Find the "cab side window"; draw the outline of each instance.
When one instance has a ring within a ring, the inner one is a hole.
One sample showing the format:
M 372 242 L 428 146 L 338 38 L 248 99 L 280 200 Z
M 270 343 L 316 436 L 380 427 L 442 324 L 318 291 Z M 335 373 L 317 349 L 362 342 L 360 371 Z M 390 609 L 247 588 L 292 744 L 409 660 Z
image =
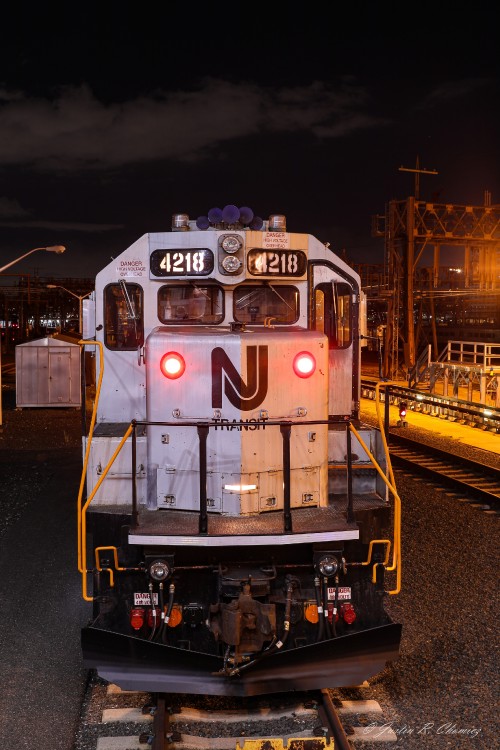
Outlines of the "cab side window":
M 344 283 L 321 283 L 316 286 L 314 292 L 314 326 L 316 330 L 322 331 L 328 336 L 330 348 L 346 348 L 352 344 L 352 298 L 353 292 L 350 286 Z
M 113 350 L 135 350 L 144 343 L 143 298 L 143 290 L 139 285 L 127 283 L 123 281 L 116 284 L 110 284 L 105 288 L 104 297 L 104 339 L 106 347 Z

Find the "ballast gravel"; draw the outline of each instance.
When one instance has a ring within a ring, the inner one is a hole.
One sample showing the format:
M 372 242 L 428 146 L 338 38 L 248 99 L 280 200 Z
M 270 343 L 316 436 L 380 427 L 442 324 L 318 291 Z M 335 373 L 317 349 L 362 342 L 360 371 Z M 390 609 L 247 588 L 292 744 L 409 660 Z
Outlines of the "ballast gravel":
M 369 686 L 331 692 L 334 698 L 375 700 L 381 705 L 382 715 L 353 715 L 346 722 L 366 729 L 372 740 L 358 740 L 352 745 L 358 750 L 377 750 L 394 747 L 412 750 L 473 748 L 477 750 L 491 750 L 499 745 L 498 691 L 500 668 L 498 648 L 499 596 L 498 590 L 499 552 L 499 517 L 485 512 L 446 490 L 440 490 L 401 471 L 396 471 L 396 483 L 402 503 L 402 588 L 398 596 L 387 596 L 387 607 L 393 618 L 404 625 L 400 657 L 369 682 Z M 0 452 L 3 456 L 0 489 L 0 534 L 26 510 L 48 479 L 40 439 L 44 449 L 78 447 L 81 443 L 79 415 L 72 410 L 34 410 L 4 412 L 4 424 L 0 432 Z M 101 725 L 101 709 L 106 705 L 105 684 L 90 673 L 74 747 L 66 750 L 95 750 L 98 735 L 124 735 L 126 727 L 116 724 Z M 452 444 L 459 465 L 460 456 L 499 466 L 499 454 L 470 447 L 461 442 Z M 450 441 L 435 435 L 430 430 L 408 427 L 408 436 L 449 451 Z M 33 471 L 29 481 L 16 469 L 18 453 L 33 460 Z M 280 725 L 265 728 L 270 733 L 292 733 L 302 726 L 288 727 Z M 206 736 L 220 736 L 220 729 L 215 724 L 205 726 Z M 216 709 L 224 701 L 206 697 L 206 708 Z M 137 705 L 143 704 L 143 696 L 137 696 Z

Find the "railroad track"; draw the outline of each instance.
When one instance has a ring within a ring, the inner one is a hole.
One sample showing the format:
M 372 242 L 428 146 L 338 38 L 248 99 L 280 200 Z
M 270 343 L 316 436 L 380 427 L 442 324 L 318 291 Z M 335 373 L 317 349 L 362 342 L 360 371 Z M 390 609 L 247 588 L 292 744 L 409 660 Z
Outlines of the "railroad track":
M 353 750 L 370 741 L 395 742 L 397 737 L 384 721 L 381 707 L 375 700 L 349 700 L 336 697 L 341 692 L 326 690 L 276 696 L 261 696 L 242 701 L 201 696 L 178 696 L 120 691 L 118 687 L 96 678 L 89 686 L 75 749 L 110 750 L 279 750 Z M 367 682 L 361 687 L 369 687 Z
M 477 504 L 480 509 L 493 515 L 500 515 L 500 469 L 495 468 L 436 448 L 391 432 L 388 443 L 392 462 L 394 466 L 419 474 L 428 478 L 438 485 L 448 487 L 460 498 L 473 504 Z

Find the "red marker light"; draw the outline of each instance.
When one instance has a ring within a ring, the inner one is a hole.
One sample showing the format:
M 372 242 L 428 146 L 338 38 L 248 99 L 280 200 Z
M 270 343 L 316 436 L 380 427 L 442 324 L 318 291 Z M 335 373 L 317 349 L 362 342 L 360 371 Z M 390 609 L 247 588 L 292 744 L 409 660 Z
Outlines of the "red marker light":
M 346 624 L 351 625 L 355 621 L 357 616 L 353 606 L 351 602 L 345 602 L 341 604 L 340 609 L 341 614 Z
M 142 608 L 132 608 L 130 612 L 130 624 L 134 630 L 140 630 L 144 623 L 145 614 L 145 610 Z
M 310 377 L 314 372 L 316 368 L 316 361 L 312 354 L 304 351 L 296 355 L 293 362 L 293 368 L 295 373 L 298 377 L 305 378 Z
M 176 379 L 180 377 L 184 374 L 186 367 L 185 361 L 181 355 L 175 352 L 167 352 L 162 358 L 160 364 L 160 368 L 164 376 L 170 379 Z

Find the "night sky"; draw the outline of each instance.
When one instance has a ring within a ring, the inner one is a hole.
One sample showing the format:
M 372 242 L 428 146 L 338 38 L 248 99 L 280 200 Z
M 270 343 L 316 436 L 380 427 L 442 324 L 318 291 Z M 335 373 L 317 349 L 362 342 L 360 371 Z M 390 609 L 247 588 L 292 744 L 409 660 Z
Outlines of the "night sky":
M 187 213 L 194 219 L 214 206 L 247 205 L 264 219 L 272 213 L 285 213 L 288 230 L 314 234 L 355 263 L 382 263 L 383 241 L 371 238 L 371 216 L 383 213 L 388 200 L 403 200 L 414 193 L 414 174 L 399 171 L 399 166 L 437 170 L 439 174 L 420 177 L 420 199 L 443 203 L 483 205 L 485 189 L 491 193 L 493 205 L 500 203 L 500 147 L 498 26 L 492 3 L 477 3 L 472 11 L 447 4 L 402 6 L 395 3 L 350 3 L 345 11 L 338 3 L 262 4 L 211 3 L 205 11 L 188 3 L 50 3 L 34 5 L 20 2 L 2 10 L 0 86 L 0 267 L 34 247 L 63 243 L 67 248 L 65 255 L 37 252 L 10 269 L 9 273 L 90 277 L 144 233 L 169 230 L 173 212 Z

